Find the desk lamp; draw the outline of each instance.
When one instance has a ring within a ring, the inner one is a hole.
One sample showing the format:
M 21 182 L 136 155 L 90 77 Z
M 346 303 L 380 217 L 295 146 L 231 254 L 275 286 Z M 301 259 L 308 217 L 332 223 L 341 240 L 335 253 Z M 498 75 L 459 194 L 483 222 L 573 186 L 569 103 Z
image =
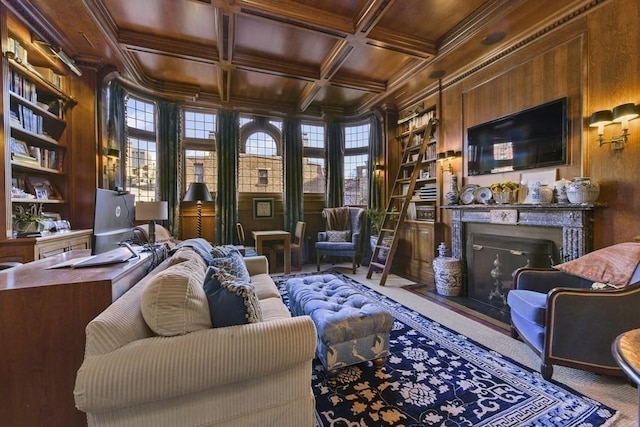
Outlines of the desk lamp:
M 207 183 L 194 182 L 189 185 L 189 187 L 182 201 L 189 202 L 196 202 L 197 210 L 197 237 L 200 238 L 202 233 L 202 202 L 214 201 L 213 200 L 206 184 Z
M 155 220 L 168 220 L 168 201 L 146 202 L 141 201 L 135 204 L 135 216 L 136 220 L 149 221 L 149 243 L 154 246 L 155 243 Z

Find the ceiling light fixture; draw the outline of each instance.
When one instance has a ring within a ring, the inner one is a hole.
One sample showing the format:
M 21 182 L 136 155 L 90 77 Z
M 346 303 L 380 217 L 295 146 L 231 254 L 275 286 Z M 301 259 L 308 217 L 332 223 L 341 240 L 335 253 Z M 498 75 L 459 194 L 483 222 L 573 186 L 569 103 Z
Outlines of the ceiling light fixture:
M 486 46 L 491 45 L 497 43 L 501 41 L 505 38 L 506 34 L 506 33 L 499 31 L 498 32 L 494 32 L 489 34 L 486 36 L 481 40 L 481 44 Z

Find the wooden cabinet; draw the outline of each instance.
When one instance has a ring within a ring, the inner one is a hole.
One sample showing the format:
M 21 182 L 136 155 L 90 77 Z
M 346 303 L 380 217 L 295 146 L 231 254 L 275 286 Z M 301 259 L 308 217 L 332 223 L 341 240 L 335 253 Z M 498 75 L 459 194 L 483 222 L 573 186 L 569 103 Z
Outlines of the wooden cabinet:
M 86 415 L 75 408 L 73 393 L 76 374 L 83 360 L 85 347 L 85 326 L 96 316 L 144 277 L 153 266 L 151 254 L 143 251 L 138 258 L 125 263 L 78 269 L 47 269 L 47 267 L 72 258 L 89 255 L 89 250 L 68 252 L 0 272 L 0 340 L 2 347 L 0 354 L 0 419 L 3 426 L 86 426 Z
M 433 283 L 434 279 L 432 264 L 433 259 L 436 255 L 436 248 L 442 240 L 442 224 L 438 222 L 424 221 L 405 221 L 399 228 L 399 236 L 398 247 L 395 259 L 396 263 L 395 272 L 398 274 L 418 282 Z
M 0 262 L 4 262 L 15 261 L 24 263 L 48 257 L 76 249 L 91 249 L 92 230 L 73 230 L 64 232 L 52 233 L 46 236 L 34 238 L 21 238 L 0 240 Z
M 54 56 L 43 54 L 47 47 L 33 40 L 31 29 L 8 9 L 2 7 L 1 18 L 6 29 L 2 62 L 2 95 L 3 131 L 4 189 L 2 197 L 5 208 L 1 234 L 7 238 L 13 238 L 17 227 L 12 219 L 13 213 L 21 209 L 29 210 L 34 203 L 42 206 L 42 210 L 60 215 L 64 219 L 68 219 L 70 211 L 69 201 L 68 162 L 69 131 L 67 125 L 69 110 L 77 102 L 63 90 L 67 86 L 65 70 Z

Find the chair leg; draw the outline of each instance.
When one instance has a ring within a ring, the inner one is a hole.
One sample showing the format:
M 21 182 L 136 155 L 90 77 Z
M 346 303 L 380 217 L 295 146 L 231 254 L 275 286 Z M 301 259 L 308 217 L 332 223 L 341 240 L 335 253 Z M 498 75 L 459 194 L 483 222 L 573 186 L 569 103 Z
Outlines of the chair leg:
M 547 381 L 551 380 L 553 373 L 553 365 L 549 364 L 547 364 L 543 362 L 540 367 L 540 371 L 542 375 L 543 379 L 547 380 Z
M 317 253 L 317 270 L 319 273 L 320 269 L 320 255 L 318 251 L 316 251 Z
M 352 273 L 355 274 L 356 272 L 356 258 L 354 255 L 352 263 Z

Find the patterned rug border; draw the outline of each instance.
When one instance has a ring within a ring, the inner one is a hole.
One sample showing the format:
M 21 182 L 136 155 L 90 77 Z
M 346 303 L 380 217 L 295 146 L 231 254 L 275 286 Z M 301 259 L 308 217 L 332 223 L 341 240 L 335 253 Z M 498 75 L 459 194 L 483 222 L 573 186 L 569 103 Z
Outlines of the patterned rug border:
M 547 393 L 558 394 L 551 390 L 555 387 L 578 398 L 595 407 L 590 413 L 596 412 L 603 417 L 603 423 L 599 426 L 609 426 L 619 417 L 620 412 L 565 385 L 554 380 L 546 381 L 541 377 L 540 373 L 480 343 L 475 341 L 404 305 L 374 290 L 341 272 L 329 269 L 325 271 L 272 276 L 280 291 L 284 290 L 284 285 L 289 278 L 317 275 L 330 274 L 338 277 L 356 289 L 366 297 L 377 302 L 390 311 L 394 318 L 427 337 L 434 338 L 430 335 L 426 335 L 425 328 L 430 328 L 434 336 L 440 338 L 439 345 L 445 348 L 452 345 L 452 341 L 457 341 L 456 348 L 460 349 L 462 356 L 479 367 L 499 365 L 500 370 L 506 365 L 511 365 L 517 369 L 506 369 L 501 379 L 508 385 L 517 382 L 517 386 L 525 386 L 529 385 L 537 390 L 547 390 Z M 590 426 L 593 424 L 581 424 L 579 420 L 574 420 L 571 425 L 582 426 Z M 473 353 L 473 347 L 481 350 L 484 355 L 480 357 Z M 318 426 L 324 425 L 318 416 Z M 466 344 L 467 348 L 457 345 L 461 343 Z M 612 415 L 607 418 L 607 410 Z

